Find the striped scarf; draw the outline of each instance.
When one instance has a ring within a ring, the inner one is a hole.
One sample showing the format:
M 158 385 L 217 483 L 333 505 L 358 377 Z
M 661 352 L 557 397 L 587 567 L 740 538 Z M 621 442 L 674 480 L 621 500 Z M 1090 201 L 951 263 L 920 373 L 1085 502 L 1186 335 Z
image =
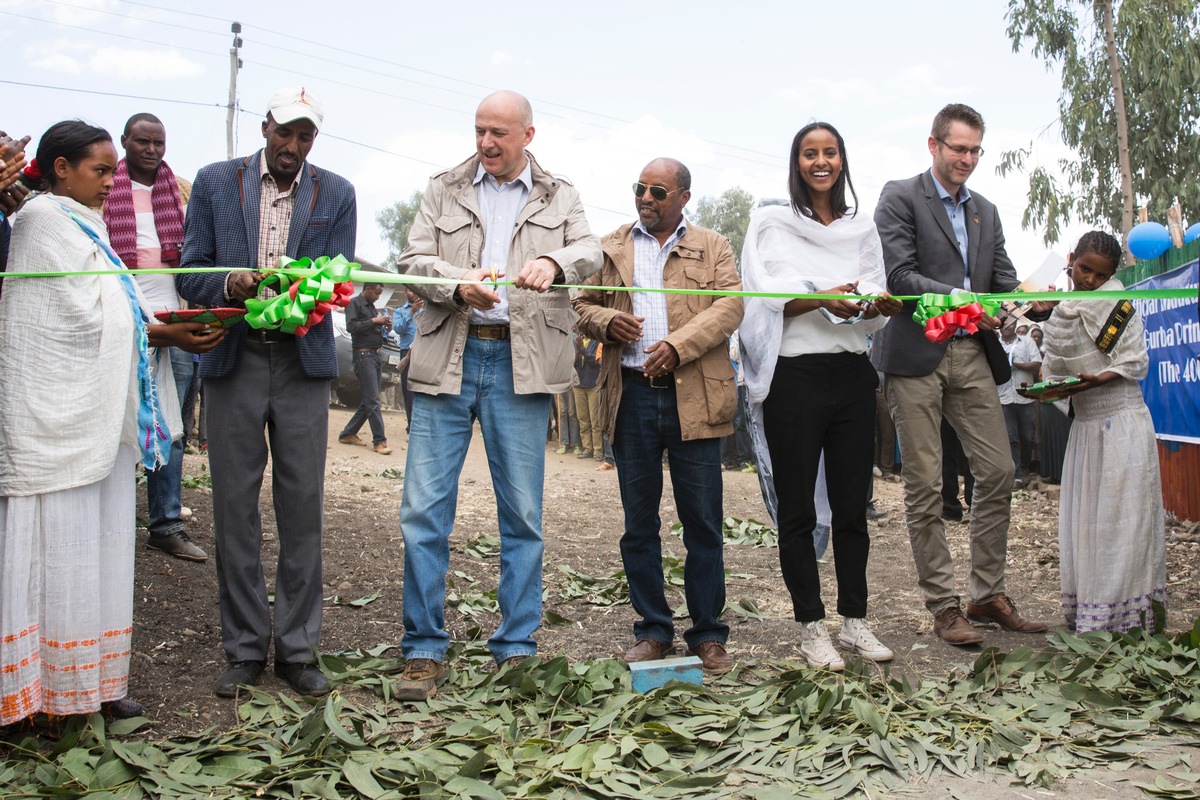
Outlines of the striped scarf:
M 114 175 L 114 183 L 103 208 L 103 215 L 108 231 L 112 247 L 125 265 L 132 269 L 137 268 L 137 226 L 132 193 L 132 186 L 128 171 L 126 159 L 121 159 Z M 174 251 L 176 262 L 184 238 L 184 218 L 178 184 L 172 171 L 165 161 L 160 163 L 152 190 L 152 206 L 156 230 L 163 252 Z

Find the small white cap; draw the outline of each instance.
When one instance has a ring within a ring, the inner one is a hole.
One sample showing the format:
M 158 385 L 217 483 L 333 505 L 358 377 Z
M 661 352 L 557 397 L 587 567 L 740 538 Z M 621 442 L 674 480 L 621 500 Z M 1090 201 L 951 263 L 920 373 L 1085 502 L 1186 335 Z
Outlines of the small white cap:
M 267 112 L 278 124 L 286 124 L 301 119 L 306 119 L 312 122 L 316 129 L 320 129 L 324 115 L 324 108 L 322 103 L 314 97 L 303 87 L 281 89 L 274 94 L 268 103 Z

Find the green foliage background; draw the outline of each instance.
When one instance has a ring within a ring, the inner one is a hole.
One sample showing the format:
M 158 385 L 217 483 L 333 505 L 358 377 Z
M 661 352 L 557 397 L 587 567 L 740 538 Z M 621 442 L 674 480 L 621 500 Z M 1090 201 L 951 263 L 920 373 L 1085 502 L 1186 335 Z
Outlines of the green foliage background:
M 1074 219 L 1123 234 L 1114 93 L 1101 20 L 1105 0 L 1010 0 L 1007 15 L 1009 36 L 1015 52 L 1026 46 L 1052 70 L 1061 69 L 1063 87 L 1059 101 L 1059 119 L 1050 127 L 1074 153 L 1051 166 L 1037 162 L 1033 145 L 1004 153 L 997 173 L 1023 172 L 1029 175 L 1029 202 L 1022 220 L 1023 229 L 1040 230 L 1047 246 L 1058 241 L 1063 226 Z M 1178 197 L 1186 221 L 1200 221 L 1200 123 L 1200 11 L 1193 0 L 1114 0 L 1115 36 L 1124 83 L 1135 208 L 1147 205 L 1150 220 L 1166 223 L 1166 210 Z

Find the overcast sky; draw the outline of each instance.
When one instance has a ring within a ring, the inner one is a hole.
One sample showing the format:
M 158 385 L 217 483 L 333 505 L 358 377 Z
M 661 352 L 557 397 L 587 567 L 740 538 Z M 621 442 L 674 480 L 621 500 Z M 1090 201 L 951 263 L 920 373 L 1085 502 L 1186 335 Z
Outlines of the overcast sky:
M 168 134 L 167 160 L 178 174 L 190 177 L 205 163 L 225 159 L 231 21 L 242 23 L 242 67 L 237 79 L 236 154 L 250 154 L 262 145 L 260 126 L 268 97 L 282 86 L 303 85 L 326 104 L 326 120 L 309 159 L 350 179 L 359 191 L 358 255 L 379 262 L 388 251 L 373 218 L 381 209 L 424 188 L 429 175 L 473 153 L 473 112 L 480 98 L 493 89 L 512 88 L 532 99 L 537 132 L 530 149 L 545 167 L 572 180 L 581 192 L 593 229 L 601 235 L 634 217 L 630 185 L 651 158 L 670 155 L 685 162 L 693 172 L 693 201 L 740 185 L 757 197 L 786 195 L 786 161 L 792 135 L 813 118 L 831 122 L 842 131 L 862 207 L 872 211 L 884 181 L 912 176 L 930 165 L 926 142 L 932 117 L 947 102 L 967 102 L 987 121 L 986 153 L 968 186 L 998 204 L 1018 274 L 1030 274 L 1048 254 L 1038 234 L 1020 229 L 1028 185 L 1022 175 L 1001 180 L 994 172 L 1002 150 L 1034 144 L 1038 158 L 1049 163 L 1061 155 L 1057 125 L 1058 76 L 1025 50 L 1015 54 L 1005 34 L 1007 0 L 976 0 L 970 3 L 846 0 L 836 3 L 781 2 L 583 3 L 371 2 L 175 2 L 171 0 L 0 0 L 0 39 L 5 49 L 0 127 L 14 135 L 39 134 L 61 118 L 79 117 L 119 134 L 129 115 L 147 110 L 163 118 Z M 1056 248 L 1062 255 L 1088 225 L 1074 225 Z

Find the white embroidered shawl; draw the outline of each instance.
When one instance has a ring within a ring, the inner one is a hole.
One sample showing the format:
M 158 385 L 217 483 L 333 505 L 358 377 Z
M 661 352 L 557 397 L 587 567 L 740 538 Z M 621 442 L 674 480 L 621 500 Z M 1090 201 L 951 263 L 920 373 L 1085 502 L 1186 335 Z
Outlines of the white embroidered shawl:
M 1043 365 L 1043 379 L 1049 380 L 1075 376 L 1080 373 L 1095 374 L 1110 371 L 1136 382 L 1145 377 L 1150 367 L 1141 317 L 1135 314 L 1129 321 L 1110 353 L 1103 353 L 1095 342 L 1118 301 L 1106 300 L 1067 300 L 1059 303 L 1043 327 L 1045 358 Z M 1100 287 L 1100 291 L 1118 291 L 1126 288 L 1115 277 Z
M 117 276 L 81 276 L 6 279 L 0 302 L 0 496 L 26 496 L 87 485 L 101 480 L 112 471 L 119 443 L 134 444 L 137 401 L 133 319 L 127 297 Z M 32 198 L 14 218 L 8 271 L 14 272 L 87 271 L 111 269 L 112 265 L 82 229 L 61 210 L 63 204 L 81 216 L 104 237 L 106 229 L 99 213 L 65 197 L 47 194 Z M 180 432 L 179 405 L 165 348 L 160 348 L 153 366 L 167 380 L 157 381 L 169 429 Z
M 743 286 L 748 291 L 773 292 L 806 292 L 831 286 L 858 281 L 861 294 L 873 294 L 883 290 L 886 284 L 880 240 L 873 221 L 868 214 L 846 215 L 828 226 L 797 214 L 788 206 L 763 206 L 752 211 L 742 255 Z M 745 382 L 750 404 L 761 404 L 768 394 L 783 335 L 783 308 L 788 298 L 749 298 L 745 299 L 745 314 L 739 330 L 744 359 Z M 865 335 L 881 328 L 887 320 L 881 317 L 850 325 L 839 325 L 815 314 L 807 314 L 828 338 L 861 338 L 865 345 Z M 782 232 L 785 236 L 763 236 L 769 232 Z M 774 246 L 764 246 L 764 239 L 776 242 Z

